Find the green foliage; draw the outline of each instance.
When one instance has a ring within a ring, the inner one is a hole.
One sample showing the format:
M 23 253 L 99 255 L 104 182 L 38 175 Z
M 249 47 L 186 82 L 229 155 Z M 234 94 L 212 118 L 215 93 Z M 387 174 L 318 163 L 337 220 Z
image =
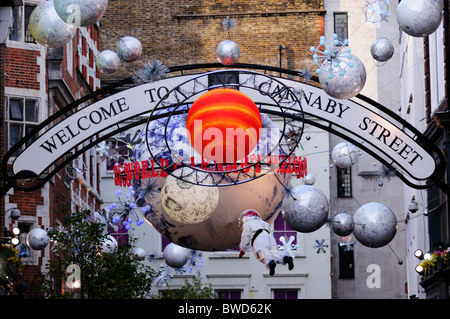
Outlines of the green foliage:
M 156 274 L 152 268 L 135 259 L 130 247 L 120 246 L 115 253 L 103 253 L 103 245 L 107 236 L 104 232 L 104 225 L 91 219 L 89 211 L 75 212 L 67 217 L 66 224 L 63 229 L 53 229 L 48 232 L 49 236 L 54 242 L 52 249 L 56 255 L 46 265 L 46 271 L 41 281 L 41 291 L 49 298 L 78 298 L 101 299 L 119 299 L 144 298 L 150 295 L 151 286 Z M 70 274 L 66 273 L 67 267 L 72 264 L 78 265 L 80 269 L 81 288 L 77 289 L 69 289 L 64 285 Z
M 191 278 L 191 280 L 185 279 L 184 284 L 180 289 L 167 290 L 163 292 L 162 298 L 165 299 L 217 299 L 217 295 L 212 288 L 211 284 L 203 284 L 199 273 L 197 276 Z

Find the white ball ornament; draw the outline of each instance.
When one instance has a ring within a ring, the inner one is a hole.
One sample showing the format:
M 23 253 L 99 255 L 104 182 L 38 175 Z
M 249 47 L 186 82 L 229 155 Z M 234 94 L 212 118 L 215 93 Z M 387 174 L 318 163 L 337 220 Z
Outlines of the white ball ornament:
M 46 231 L 40 228 L 34 228 L 28 232 L 26 239 L 27 243 L 27 245 L 31 248 L 35 250 L 41 250 L 45 248 L 48 244 L 49 243 L 49 239 L 48 235 Z
M 40 44 L 50 48 L 58 48 L 63 46 L 73 38 L 76 32 L 76 27 L 65 22 L 61 19 L 55 10 L 53 0 L 45 1 L 38 4 L 31 14 L 29 20 L 29 30 L 34 39 Z
M 128 62 L 132 62 L 138 60 L 141 56 L 143 52 L 142 44 L 141 43 L 137 38 L 129 36 L 128 36 L 121 38 L 118 43 L 116 48 L 116 52 L 121 60 Z
M 102 247 L 102 251 L 105 253 L 112 253 L 116 252 L 118 247 L 118 243 L 116 239 L 111 235 L 107 235 L 103 242 Z
M 364 87 L 366 80 L 366 70 L 364 65 L 360 59 L 353 55 L 342 57 L 333 68 L 324 65 L 320 68 L 319 79 L 321 86 L 328 95 L 337 99 L 348 99 L 357 95 Z M 338 74 L 334 74 L 334 69 L 341 68 L 342 70 Z
M 307 233 L 312 232 L 318 229 L 327 221 L 329 210 L 329 202 L 324 193 L 316 187 L 308 185 L 300 185 L 293 188 L 290 194 L 285 195 L 282 205 L 282 210 L 285 212 L 283 216 L 286 223 L 293 229 L 299 232 Z
M 332 151 L 332 160 L 338 167 L 343 168 L 348 168 L 352 166 L 359 160 L 360 154 L 357 148 L 352 144 L 348 142 L 341 142 L 334 147 Z
M 202 222 L 207 219 L 213 214 L 217 207 L 219 199 L 219 191 L 217 187 L 213 187 L 198 185 L 185 181 L 187 178 L 183 177 L 184 181 L 178 178 L 171 175 L 168 175 L 161 190 L 161 201 L 164 209 L 170 217 L 179 222 L 187 224 L 196 224 Z M 181 174 L 182 170 L 186 171 L 186 169 L 181 169 L 174 172 L 174 175 Z M 192 174 L 192 178 L 198 178 L 198 175 Z M 205 177 L 199 177 L 200 181 L 207 176 L 204 172 Z M 188 169 L 192 171 L 194 169 Z
M 180 246 L 173 243 L 169 243 L 165 248 L 163 252 L 163 256 L 165 261 L 167 265 L 173 268 L 180 268 L 184 266 L 188 260 L 190 255 L 190 250 L 186 248 Z
M 390 208 L 383 204 L 375 202 L 371 202 L 360 207 L 355 213 L 353 217 L 355 225 L 353 233 L 358 241 L 362 244 L 368 247 L 375 248 L 381 247 L 386 245 L 394 238 L 397 228 L 397 220 L 395 215 Z
M 398 4 L 397 13 L 397 21 L 401 29 L 406 33 L 414 37 L 421 37 L 430 35 L 438 28 L 442 21 L 443 13 L 443 0 L 403 0 Z
M 57 13 L 63 21 L 69 24 L 73 25 L 77 27 L 84 27 L 92 25 L 96 23 L 103 16 L 107 9 L 108 4 L 108 0 L 54 0 L 54 6 Z
M 145 259 L 146 252 L 145 251 L 145 250 L 139 247 L 134 247 L 132 253 L 133 251 L 133 255 L 136 259 L 137 260 L 141 261 Z
M 370 51 L 372 56 L 376 61 L 381 62 L 385 62 L 389 60 L 393 56 L 394 52 L 394 47 L 391 42 L 387 39 L 386 38 L 382 38 L 377 40 L 371 45 L 371 47 Z
M 224 64 L 225 65 L 232 65 L 237 62 L 240 56 L 240 49 L 238 45 L 234 41 L 228 40 L 223 40 L 216 48 L 216 56 L 220 63 Z
M 116 52 L 111 50 L 105 50 L 100 52 L 96 58 L 96 65 L 98 69 L 99 69 L 101 73 L 110 74 L 115 72 L 120 66 L 121 62 Z

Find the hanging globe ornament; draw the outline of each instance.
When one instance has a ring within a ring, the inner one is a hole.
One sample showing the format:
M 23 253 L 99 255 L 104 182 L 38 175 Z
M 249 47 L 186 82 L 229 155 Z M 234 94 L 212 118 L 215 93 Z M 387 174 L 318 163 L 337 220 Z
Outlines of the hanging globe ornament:
M 438 28 L 442 21 L 443 13 L 443 0 L 403 0 L 398 4 L 397 13 L 397 21 L 401 29 L 406 33 L 414 37 L 421 37 L 430 35 Z
M 77 27 L 84 27 L 92 25 L 99 21 L 106 11 L 108 4 L 108 0 L 53 0 L 55 9 L 57 13 L 63 21 L 69 24 L 73 25 Z
M 142 44 L 141 43 L 137 38 L 129 36 L 128 36 L 121 38 L 118 43 L 116 48 L 116 52 L 120 59 L 127 62 L 132 62 L 138 60 L 141 56 L 143 52 Z
M 353 217 L 355 225 L 353 233 L 358 241 L 362 244 L 368 247 L 375 248 L 381 247 L 387 245 L 395 236 L 397 228 L 397 220 L 395 215 L 390 208 L 383 204 L 375 202 L 371 202 L 360 207 L 355 213 Z
M 234 41 L 228 40 L 223 40 L 216 48 L 216 56 L 220 63 L 224 64 L 225 65 L 231 65 L 235 64 L 238 60 L 240 56 L 240 49 L 238 45 Z
M 119 68 L 121 63 L 117 53 L 111 50 L 105 50 L 101 52 L 100 52 L 96 58 L 96 65 L 100 72 L 105 74 L 109 74 L 113 73 Z
M 217 187 L 211 187 L 199 185 L 188 182 L 189 178 L 201 180 L 209 176 L 205 173 L 199 173 L 190 168 L 183 168 L 175 171 L 174 175 L 185 174 L 185 170 L 192 171 L 191 175 L 184 176 L 182 180 L 170 174 L 166 179 L 161 190 L 161 199 L 162 205 L 165 211 L 170 217 L 179 222 L 186 224 L 195 224 L 200 223 L 207 219 L 213 214 L 217 207 L 219 199 L 219 192 Z
M 342 236 L 346 236 L 350 235 L 353 231 L 355 225 L 353 217 L 349 214 L 345 212 L 343 212 L 336 214 L 331 220 L 331 227 L 332 229 L 337 235 Z
M 385 62 L 389 60 L 393 56 L 394 52 L 394 47 L 391 42 L 387 39 L 386 38 L 382 38 L 377 40 L 371 45 L 371 47 L 370 51 L 372 56 L 376 61 L 381 62 Z
M 304 178 L 303 176 L 303 184 L 306 185 L 314 185 L 315 181 L 315 177 L 312 173 L 308 173 Z
M 364 65 L 359 58 L 351 54 L 351 50 L 348 46 L 349 42 L 347 38 L 342 42 L 338 40 L 337 34 L 333 34 L 331 43 L 327 42 L 324 36 L 320 37 L 319 45 L 317 47 L 311 46 L 310 50 L 313 54 L 313 61 L 318 67 L 315 72 L 319 75 L 319 81 L 321 86 L 328 95 L 337 99 L 348 99 L 357 95 L 364 87 L 366 80 L 366 71 Z
M 332 160 L 338 167 L 343 168 L 348 168 L 352 166 L 359 160 L 360 154 L 357 148 L 352 144 L 348 142 L 341 142 L 334 147 L 332 151 Z
M 26 239 L 27 243 L 27 245 L 31 248 L 35 250 L 41 250 L 45 248 L 48 244 L 49 242 L 49 238 L 47 233 L 44 229 L 38 228 L 34 228 L 28 232 Z
M 33 11 L 30 16 L 29 23 L 29 30 L 34 39 L 40 44 L 50 48 L 58 48 L 63 46 L 73 38 L 76 32 L 76 27 L 65 22 L 58 15 L 54 7 L 53 0 L 48 0 L 50 1 L 41 2 Z
M 165 261 L 167 265 L 173 268 L 180 268 L 184 266 L 187 262 L 190 256 L 190 249 L 185 248 L 177 245 L 173 243 L 170 243 L 164 248 L 163 255 Z
M 308 185 L 300 185 L 293 188 L 290 193 L 286 195 L 282 203 L 282 209 L 284 212 L 283 217 L 286 223 L 293 229 L 299 232 L 307 233 L 312 232 L 318 229 L 327 221 L 329 209 L 329 204 L 325 194 L 316 187 Z

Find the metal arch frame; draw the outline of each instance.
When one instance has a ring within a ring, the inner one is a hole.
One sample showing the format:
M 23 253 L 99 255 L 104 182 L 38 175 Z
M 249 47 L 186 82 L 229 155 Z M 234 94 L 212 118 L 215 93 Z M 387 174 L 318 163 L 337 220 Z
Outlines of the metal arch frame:
M 75 158 L 100 142 L 140 124 L 144 124 L 147 120 L 139 120 L 121 127 L 116 122 L 117 129 L 95 140 L 95 142 L 83 147 L 70 155 L 45 176 L 38 176 L 38 182 L 28 186 L 19 185 L 18 180 L 24 176 L 9 176 L 8 171 L 8 161 L 17 150 L 18 150 L 37 134 L 42 129 L 58 118 L 66 115 L 79 105 L 87 101 L 121 86 L 129 84 L 133 82 L 133 77 L 129 77 L 91 93 L 68 105 L 57 112 L 42 122 L 23 138 L 9 149 L 4 156 L 1 169 L 6 181 L 0 192 L 3 196 L 12 187 L 19 190 L 26 191 L 32 191 L 41 187 L 62 168 Z M 428 139 L 414 127 L 399 116 L 387 108 L 365 96 L 358 93 L 357 98 L 379 109 L 401 124 L 415 135 L 415 139 L 426 149 L 434 153 L 436 164 L 436 168 L 432 176 L 428 179 L 431 183 L 420 185 L 413 184 L 400 173 L 396 172 L 397 176 L 410 187 L 418 189 L 425 189 L 435 184 L 439 186 L 446 194 L 450 194 L 450 188 L 445 183 L 443 179 L 445 172 L 445 159 L 440 149 L 434 144 L 430 145 Z M 201 69 L 212 69 L 216 68 L 225 69 L 246 69 L 263 70 L 265 74 L 272 72 L 289 76 L 303 77 L 302 73 L 297 71 L 275 67 L 253 64 L 247 64 L 237 63 L 231 66 L 225 66 L 219 63 L 208 63 L 206 64 L 198 64 L 170 67 L 168 73 L 180 72 L 183 76 L 185 71 L 189 71 Z M 326 126 L 305 118 L 305 122 L 341 137 L 346 140 L 350 139 L 346 135 L 333 129 L 332 124 Z M 363 149 L 384 164 L 390 167 L 390 164 L 374 152 L 357 141 L 354 141 L 355 145 Z M 312 75 L 311 80 L 319 84 L 318 77 Z

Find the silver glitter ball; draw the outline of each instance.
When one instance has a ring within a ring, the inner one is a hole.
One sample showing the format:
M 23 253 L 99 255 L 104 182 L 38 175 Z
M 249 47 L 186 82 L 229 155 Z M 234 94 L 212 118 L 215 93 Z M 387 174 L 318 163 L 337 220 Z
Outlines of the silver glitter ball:
M 216 56 L 220 63 L 224 64 L 225 65 L 232 65 L 237 62 L 240 56 L 240 49 L 238 45 L 233 41 L 229 40 L 225 40 L 220 43 L 219 44 L 216 48 Z
M 334 147 L 332 151 L 332 160 L 338 167 L 343 168 L 348 168 L 352 166 L 359 160 L 360 154 L 357 148 L 352 144 L 348 142 L 341 142 Z
M 366 70 L 364 65 L 360 59 L 353 55 L 352 58 L 343 57 L 338 65 L 345 70 L 343 75 L 339 74 L 331 75 L 328 67 L 322 67 L 319 76 L 319 81 L 324 91 L 329 95 L 337 99 L 348 99 L 355 96 L 364 88 L 366 80 Z
M 165 248 L 163 252 L 163 256 L 167 265 L 173 268 L 180 268 L 184 266 L 188 260 L 190 255 L 190 250 L 186 248 L 177 245 L 173 243 L 169 243 Z
M 327 221 L 329 210 L 329 202 L 324 193 L 316 187 L 308 185 L 300 185 L 295 187 L 291 190 L 291 194 L 287 194 L 284 199 L 282 205 L 282 210 L 285 212 L 283 216 L 286 223 L 293 229 L 299 232 L 307 233 L 312 232 L 318 229 Z
M 77 27 L 84 27 L 92 25 L 96 23 L 103 16 L 107 9 L 108 4 L 108 0 L 54 0 L 54 6 L 56 11 L 62 20 Z
M 138 60 L 141 56 L 143 52 L 142 44 L 141 43 L 137 38 L 129 36 L 128 36 L 121 38 L 118 43 L 116 49 L 117 55 L 118 53 L 119 58 L 127 62 L 132 62 Z
M 421 37 L 430 35 L 438 28 L 442 21 L 443 12 L 443 4 L 442 0 L 403 0 L 398 4 L 397 13 L 397 21 L 401 29 L 406 33 L 414 37 Z
M 370 51 L 372 56 L 376 61 L 381 62 L 385 62 L 387 61 L 393 56 L 394 52 L 394 47 L 391 42 L 387 39 L 386 38 L 382 38 L 377 40 L 371 45 L 371 47 Z
M 100 52 L 96 58 L 96 65 L 98 69 L 99 69 L 101 73 L 110 74 L 115 72 L 120 66 L 121 62 L 119 57 L 115 51 L 109 50 L 105 50 L 101 52 Z
M 49 239 L 48 235 L 46 231 L 40 228 L 34 228 L 28 232 L 26 239 L 27 241 L 27 245 L 31 248 L 35 250 L 41 250 L 45 248 L 48 244 L 49 243 Z
M 133 255 L 137 261 L 138 260 L 141 261 L 145 259 L 146 252 L 145 251 L 145 250 L 139 247 L 135 247 L 133 250 Z
M 371 202 L 360 207 L 355 213 L 353 217 L 355 224 L 353 233 L 358 241 L 362 244 L 368 247 L 375 248 L 381 247 L 387 245 L 395 236 L 397 229 L 397 220 L 395 215 L 390 208 L 383 204 L 375 202 Z
M 315 177 L 312 173 L 308 173 L 303 179 L 303 184 L 306 185 L 313 185 L 315 182 Z
M 337 235 L 342 236 L 347 236 L 353 232 L 355 224 L 353 218 L 350 214 L 342 212 L 344 213 L 339 213 L 333 217 L 331 221 L 332 225 L 332 229 Z

